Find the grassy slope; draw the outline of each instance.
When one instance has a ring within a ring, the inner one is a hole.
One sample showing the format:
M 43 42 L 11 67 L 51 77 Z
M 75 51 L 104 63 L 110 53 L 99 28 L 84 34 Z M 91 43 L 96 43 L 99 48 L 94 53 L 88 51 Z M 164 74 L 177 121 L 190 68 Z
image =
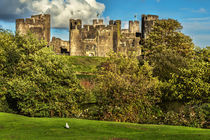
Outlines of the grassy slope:
M 97 66 L 103 61 L 107 58 L 101 57 L 96 57 L 80 56 L 65 56 L 67 60 L 68 58 L 69 62 L 69 66 L 70 64 L 76 72 L 85 73 L 91 73 L 95 71 Z
M 70 65 L 76 73 L 78 79 L 92 79 L 93 76 L 94 78 L 94 74 L 97 69 L 97 66 L 99 66 L 101 62 L 105 61 L 106 58 L 104 57 L 96 57 L 80 56 L 70 56 L 60 55 L 61 58 L 62 56 L 62 58 L 67 60 L 68 61 L 68 65 Z
M 111 140 L 130 139 L 136 140 L 141 139 L 146 139 L 151 140 L 153 139 L 158 140 L 158 139 L 162 140 L 166 139 L 175 140 L 207 140 L 210 136 L 210 130 L 193 128 L 185 127 L 174 126 L 158 125 L 148 125 L 125 123 L 120 123 L 100 121 L 82 120 L 78 119 L 58 118 L 31 118 L 23 116 L 13 114 L 3 113 L 0 112 L 0 140 L 8 139 L 15 140 L 15 139 L 20 140 L 29 140 L 27 139 L 34 140 L 41 139 L 48 140 L 60 139 L 91 140 Z M 65 129 L 64 126 L 67 121 L 70 125 L 70 129 Z

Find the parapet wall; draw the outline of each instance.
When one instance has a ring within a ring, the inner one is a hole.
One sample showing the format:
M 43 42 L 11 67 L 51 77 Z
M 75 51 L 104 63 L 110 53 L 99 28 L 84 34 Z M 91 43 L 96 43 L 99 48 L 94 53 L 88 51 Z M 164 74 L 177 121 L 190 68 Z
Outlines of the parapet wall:
M 159 18 L 157 15 L 142 15 L 142 23 L 141 24 L 142 28 L 140 29 L 142 29 L 141 34 L 143 39 L 146 39 L 149 33 L 152 29 L 152 27 Z
M 139 50 L 141 40 L 146 38 L 150 31 L 151 31 L 152 27 L 159 17 L 155 15 L 142 15 L 141 32 L 140 31 L 140 22 L 136 20 L 134 21 L 129 21 L 129 29 L 121 29 L 121 20 L 110 20 L 108 25 L 105 25 L 103 19 L 94 19 L 92 25 L 83 25 L 81 19 L 69 19 L 69 41 L 64 41 L 58 38 L 53 37 L 50 43 L 50 15 L 46 14 L 42 14 L 40 15 L 35 15 L 30 18 L 22 19 L 16 19 L 16 31 L 21 34 L 24 35 L 30 32 L 34 33 L 39 39 L 44 39 L 54 47 L 54 51 L 58 54 L 62 53 L 69 54 L 75 56 L 106 56 L 109 51 L 120 52 L 126 53 L 133 50 Z
M 17 32 L 22 35 L 24 35 L 28 33 L 29 32 L 31 32 L 35 34 L 39 39 L 43 39 L 47 41 L 48 42 L 50 42 L 50 15 L 46 14 L 44 15 L 39 15 L 31 16 L 31 18 L 21 19 L 17 19 L 16 22 L 16 32 Z

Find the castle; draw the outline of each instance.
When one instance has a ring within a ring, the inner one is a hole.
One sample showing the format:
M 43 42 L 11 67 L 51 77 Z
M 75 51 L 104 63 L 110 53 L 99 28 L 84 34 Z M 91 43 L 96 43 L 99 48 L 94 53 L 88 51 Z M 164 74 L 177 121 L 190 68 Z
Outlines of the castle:
M 69 24 L 69 41 L 64 41 L 59 38 L 53 37 L 50 42 L 50 15 L 46 14 L 42 14 L 44 15 L 39 15 L 31 16 L 31 18 L 21 19 L 16 19 L 16 31 L 20 34 L 25 34 L 29 31 L 35 34 L 39 39 L 43 39 L 47 41 L 49 45 L 53 46 L 55 53 L 60 54 L 67 54 L 73 56 L 96 56 L 105 57 L 110 51 L 119 52 L 126 54 L 131 51 L 136 51 L 140 56 L 141 52 L 141 40 L 146 38 L 148 34 L 151 30 L 154 23 L 158 20 L 158 16 L 154 15 L 142 15 L 141 28 L 141 33 L 140 30 L 140 22 L 136 20 L 134 21 L 129 21 L 129 29 L 121 29 L 121 20 L 110 20 L 108 25 L 104 24 L 102 19 L 94 19 L 92 25 L 83 25 L 81 19 L 70 19 Z

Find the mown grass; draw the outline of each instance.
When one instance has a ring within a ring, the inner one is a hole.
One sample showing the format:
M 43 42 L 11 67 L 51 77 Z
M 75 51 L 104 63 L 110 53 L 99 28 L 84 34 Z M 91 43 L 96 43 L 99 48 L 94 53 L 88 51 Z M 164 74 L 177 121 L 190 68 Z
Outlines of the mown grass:
M 204 129 L 186 127 L 178 126 L 156 125 L 141 124 L 123 123 L 110 122 L 75 119 L 65 118 L 31 118 L 23 116 L 13 114 L 3 113 L 0 112 L 0 139 L 3 140 L 43 140 L 55 140 L 60 139 L 67 140 L 141 140 L 201 140 L 209 140 L 210 136 L 210 130 Z M 65 129 L 64 127 L 66 122 L 68 122 L 70 126 L 70 129 Z

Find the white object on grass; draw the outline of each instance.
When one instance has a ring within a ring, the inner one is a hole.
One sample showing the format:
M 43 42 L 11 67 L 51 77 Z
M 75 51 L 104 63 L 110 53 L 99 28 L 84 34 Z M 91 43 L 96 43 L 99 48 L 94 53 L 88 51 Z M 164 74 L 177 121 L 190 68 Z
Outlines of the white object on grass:
M 65 128 L 69 129 L 69 126 L 67 122 Z

